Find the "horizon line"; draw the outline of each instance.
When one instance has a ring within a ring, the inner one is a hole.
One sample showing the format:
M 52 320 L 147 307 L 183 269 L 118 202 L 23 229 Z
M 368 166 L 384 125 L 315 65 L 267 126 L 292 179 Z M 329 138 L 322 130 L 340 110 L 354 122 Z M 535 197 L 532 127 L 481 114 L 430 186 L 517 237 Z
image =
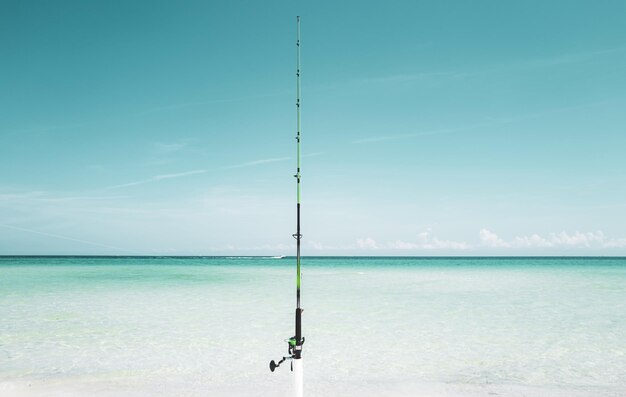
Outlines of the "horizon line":
M 546 258 L 550 259 L 559 258 L 595 258 L 626 259 L 626 255 L 304 255 L 302 258 L 388 258 L 439 259 L 451 258 L 466 259 L 503 259 Z M 279 259 L 296 258 L 295 255 L 240 255 L 234 254 L 222 255 L 136 255 L 74 254 L 0 254 L 0 258 L 106 258 L 186 258 L 190 259 L 199 258 L 268 258 Z

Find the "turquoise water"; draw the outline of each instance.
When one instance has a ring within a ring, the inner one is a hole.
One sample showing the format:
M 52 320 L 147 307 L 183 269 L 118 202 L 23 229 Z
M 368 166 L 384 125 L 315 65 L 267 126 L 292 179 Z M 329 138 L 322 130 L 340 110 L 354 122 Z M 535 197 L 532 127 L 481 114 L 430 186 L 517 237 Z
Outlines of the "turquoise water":
M 303 263 L 303 293 L 305 349 L 305 392 L 310 396 L 625 396 L 626 388 L 626 258 L 304 258 Z M 268 360 L 280 358 L 287 350 L 283 339 L 292 336 L 295 299 L 295 268 L 293 259 L 240 258 L 0 257 L 0 396 L 74 395 L 79 396 L 285 396 L 291 388 L 288 366 L 269 373 Z

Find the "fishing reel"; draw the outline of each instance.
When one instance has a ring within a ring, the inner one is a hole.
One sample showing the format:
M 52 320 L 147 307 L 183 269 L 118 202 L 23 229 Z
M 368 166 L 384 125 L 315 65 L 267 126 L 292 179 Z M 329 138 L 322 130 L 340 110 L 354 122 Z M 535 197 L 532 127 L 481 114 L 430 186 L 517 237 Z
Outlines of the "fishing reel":
M 288 344 L 288 356 L 284 356 L 277 364 L 273 359 L 269 364 L 270 371 L 272 372 L 281 365 L 284 361 L 289 360 L 298 359 L 300 358 L 302 346 L 305 342 L 305 338 L 303 336 L 299 343 L 298 342 L 295 336 L 285 340 Z M 293 364 L 291 369 L 293 372 Z

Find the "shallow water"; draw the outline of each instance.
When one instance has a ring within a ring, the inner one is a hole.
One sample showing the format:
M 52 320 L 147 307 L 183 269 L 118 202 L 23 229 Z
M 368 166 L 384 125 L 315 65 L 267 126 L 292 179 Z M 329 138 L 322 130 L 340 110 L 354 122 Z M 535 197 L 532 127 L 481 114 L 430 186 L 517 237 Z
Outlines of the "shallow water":
M 308 396 L 591 396 L 626 396 L 626 258 L 303 258 L 303 296 L 302 294 L 305 372 L 305 391 Z M 71 258 L 2 258 L 0 263 L 0 395 L 155 396 L 284 396 L 291 390 L 288 365 L 270 374 L 268 360 L 280 358 L 286 351 L 285 339 L 293 335 L 295 267 L 293 259 L 245 258 Z

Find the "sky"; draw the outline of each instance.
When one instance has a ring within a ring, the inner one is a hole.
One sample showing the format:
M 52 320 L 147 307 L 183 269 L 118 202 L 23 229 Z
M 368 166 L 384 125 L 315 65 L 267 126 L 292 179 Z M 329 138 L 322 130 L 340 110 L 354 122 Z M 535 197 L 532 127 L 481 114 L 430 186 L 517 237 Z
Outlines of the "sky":
M 624 1 L 370 1 L 54 1 L 2 0 L 0 14 L 0 255 L 291 255 L 295 253 L 295 93 L 296 15 L 302 16 L 302 255 L 626 255 L 626 26 Z

